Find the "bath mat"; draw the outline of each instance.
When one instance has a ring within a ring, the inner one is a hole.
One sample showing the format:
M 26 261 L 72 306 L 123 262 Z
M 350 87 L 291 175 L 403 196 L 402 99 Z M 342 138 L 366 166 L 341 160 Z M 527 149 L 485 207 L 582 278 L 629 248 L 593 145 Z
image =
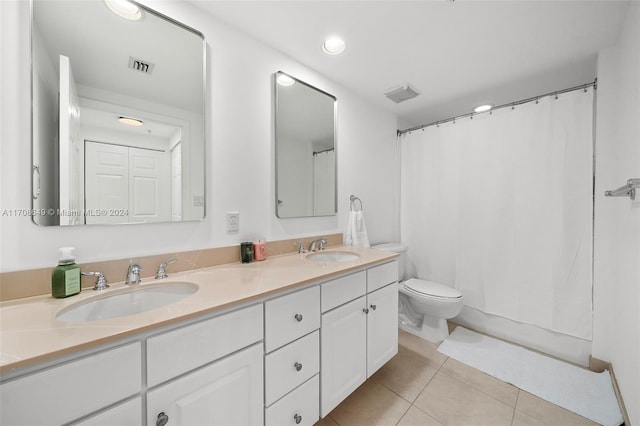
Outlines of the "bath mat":
M 614 392 L 609 372 L 596 373 L 540 354 L 524 348 L 482 335 L 458 326 L 444 342 L 439 346 L 438 351 L 448 356 L 548 401 L 596 422 L 608 426 L 618 426 L 624 422 Z

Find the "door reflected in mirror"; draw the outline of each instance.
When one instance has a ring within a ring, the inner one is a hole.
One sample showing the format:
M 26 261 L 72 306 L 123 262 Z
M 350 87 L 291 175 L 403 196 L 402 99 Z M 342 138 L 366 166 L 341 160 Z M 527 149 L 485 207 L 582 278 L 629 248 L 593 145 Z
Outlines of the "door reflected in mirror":
M 337 210 L 337 180 L 335 147 L 336 149 L 336 98 L 325 92 L 282 72 L 276 72 L 275 77 L 275 143 L 276 165 L 276 215 L 280 218 L 326 216 L 335 215 Z
M 44 226 L 165 222 L 203 219 L 205 212 L 205 100 L 205 41 L 201 33 L 136 3 L 128 3 L 130 16 L 111 7 L 118 3 L 104 0 L 32 0 L 32 201 L 34 223 Z

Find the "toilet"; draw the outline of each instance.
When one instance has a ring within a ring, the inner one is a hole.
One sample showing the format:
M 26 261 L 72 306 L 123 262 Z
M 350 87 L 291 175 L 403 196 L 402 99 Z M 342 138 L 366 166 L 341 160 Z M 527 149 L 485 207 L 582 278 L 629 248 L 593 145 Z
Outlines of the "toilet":
M 399 294 L 399 313 L 398 324 L 401 329 L 434 343 L 439 343 L 448 337 L 449 333 L 446 320 L 454 317 L 461 312 L 463 305 L 463 295 L 459 290 L 440 283 L 416 278 L 410 278 L 403 281 L 407 247 L 399 243 L 386 243 L 372 246 L 376 249 L 400 253 L 399 264 L 398 288 Z

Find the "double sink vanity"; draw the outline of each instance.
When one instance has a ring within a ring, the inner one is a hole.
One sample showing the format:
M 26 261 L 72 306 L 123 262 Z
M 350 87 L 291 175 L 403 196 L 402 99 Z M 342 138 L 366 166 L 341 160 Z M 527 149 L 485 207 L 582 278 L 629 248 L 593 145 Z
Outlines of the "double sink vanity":
M 313 424 L 334 408 L 397 352 L 397 254 L 362 248 L 344 247 L 308 254 L 287 254 L 248 264 L 235 263 L 174 274 L 163 280 L 146 279 L 137 285 L 112 284 L 109 289 L 98 292 L 85 289 L 80 295 L 65 299 L 38 296 L 0 304 L 1 338 L 0 423 L 9 425 L 68 424 L 97 425 L 196 425 L 280 425 Z

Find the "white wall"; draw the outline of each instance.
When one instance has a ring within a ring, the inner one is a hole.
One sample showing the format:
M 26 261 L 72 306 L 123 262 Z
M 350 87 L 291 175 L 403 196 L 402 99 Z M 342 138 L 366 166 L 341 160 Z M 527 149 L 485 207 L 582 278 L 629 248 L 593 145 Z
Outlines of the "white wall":
M 290 58 L 231 28 L 184 2 L 146 1 L 151 7 L 203 32 L 208 42 L 207 133 L 206 219 L 200 222 L 119 226 L 91 226 L 76 228 L 41 227 L 34 225 L 29 217 L 0 216 L 0 272 L 55 265 L 59 246 L 75 246 L 78 262 L 124 258 L 159 253 L 232 245 L 248 239 L 259 238 L 270 240 L 344 232 L 351 192 L 363 200 L 371 243 L 394 238 L 396 210 L 390 201 L 395 197 L 396 182 L 395 141 L 396 121 L 393 115 L 369 105 L 345 89 Z M 275 217 L 272 113 L 272 73 L 282 70 L 336 96 L 338 100 L 338 216 L 325 218 L 279 219 Z M 29 6 L 27 1 L 1 1 L 0 5 L 1 33 L 1 114 L 0 167 L 1 179 L 0 210 L 30 208 L 30 86 L 29 27 Z M 228 234 L 225 229 L 226 211 L 240 211 L 240 233 Z
M 622 186 L 630 178 L 640 178 L 640 3 L 632 1 L 617 45 L 600 52 L 598 63 L 597 121 L 596 138 L 596 196 L 595 200 L 594 323 L 593 356 L 612 363 L 632 425 L 640 425 L 640 193 L 634 202 L 626 198 L 604 198 L 604 191 Z

